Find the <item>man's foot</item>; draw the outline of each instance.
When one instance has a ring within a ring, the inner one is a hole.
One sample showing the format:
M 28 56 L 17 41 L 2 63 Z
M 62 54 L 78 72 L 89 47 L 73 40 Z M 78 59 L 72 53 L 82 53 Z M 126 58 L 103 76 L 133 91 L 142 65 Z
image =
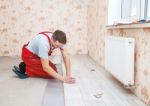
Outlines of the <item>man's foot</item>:
M 11 70 L 21 79 L 24 79 L 29 77 L 25 74 L 22 74 L 18 69 L 16 66 L 15 68 Z
M 22 74 L 24 74 L 26 73 L 22 71 L 22 69 L 21 71 L 19 67 L 15 66 L 14 65 L 14 69 L 18 71 Z

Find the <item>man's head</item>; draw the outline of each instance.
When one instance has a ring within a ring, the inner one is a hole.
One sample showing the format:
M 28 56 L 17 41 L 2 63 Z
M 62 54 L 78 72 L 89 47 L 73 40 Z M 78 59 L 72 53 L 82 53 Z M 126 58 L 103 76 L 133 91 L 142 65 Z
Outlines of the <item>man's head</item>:
M 59 30 L 57 30 L 53 33 L 52 37 L 54 42 L 53 41 L 53 46 L 57 47 L 55 48 L 59 47 L 64 46 L 62 45 L 66 44 L 67 40 L 66 35 L 63 31 Z

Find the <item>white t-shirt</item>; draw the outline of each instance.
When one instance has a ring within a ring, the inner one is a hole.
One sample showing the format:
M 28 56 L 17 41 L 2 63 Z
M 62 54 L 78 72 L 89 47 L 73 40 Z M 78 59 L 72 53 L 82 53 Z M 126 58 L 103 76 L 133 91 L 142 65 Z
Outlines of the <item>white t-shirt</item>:
M 33 53 L 37 55 L 41 58 L 49 59 L 48 58 L 48 54 L 50 49 L 51 48 L 49 47 L 54 48 L 50 46 L 52 45 L 50 45 L 48 39 L 45 35 L 41 34 L 39 34 L 35 36 L 29 43 L 26 48 L 32 52 Z M 50 40 L 52 36 L 52 33 L 45 33 L 49 36 Z M 63 49 L 63 47 L 60 48 Z

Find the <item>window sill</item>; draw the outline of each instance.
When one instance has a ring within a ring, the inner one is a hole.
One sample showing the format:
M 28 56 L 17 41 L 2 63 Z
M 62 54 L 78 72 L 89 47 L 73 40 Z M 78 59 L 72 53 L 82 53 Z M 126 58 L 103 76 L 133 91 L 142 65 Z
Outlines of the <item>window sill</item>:
M 137 23 L 135 24 L 131 23 L 133 24 L 128 24 L 114 25 L 106 25 L 106 28 L 109 29 L 129 29 L 142 28 L 150 28 L 150 23 Z

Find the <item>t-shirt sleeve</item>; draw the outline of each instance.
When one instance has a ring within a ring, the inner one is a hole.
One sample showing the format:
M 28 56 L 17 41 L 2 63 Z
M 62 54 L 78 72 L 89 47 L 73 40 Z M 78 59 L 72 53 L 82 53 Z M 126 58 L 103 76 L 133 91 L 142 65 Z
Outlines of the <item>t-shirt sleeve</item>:
M 49 46 L 46 41 L 45 43 L 45 40 L 40 40 L 38 44 L 38 56 L 41 58 L 48 59 Z

